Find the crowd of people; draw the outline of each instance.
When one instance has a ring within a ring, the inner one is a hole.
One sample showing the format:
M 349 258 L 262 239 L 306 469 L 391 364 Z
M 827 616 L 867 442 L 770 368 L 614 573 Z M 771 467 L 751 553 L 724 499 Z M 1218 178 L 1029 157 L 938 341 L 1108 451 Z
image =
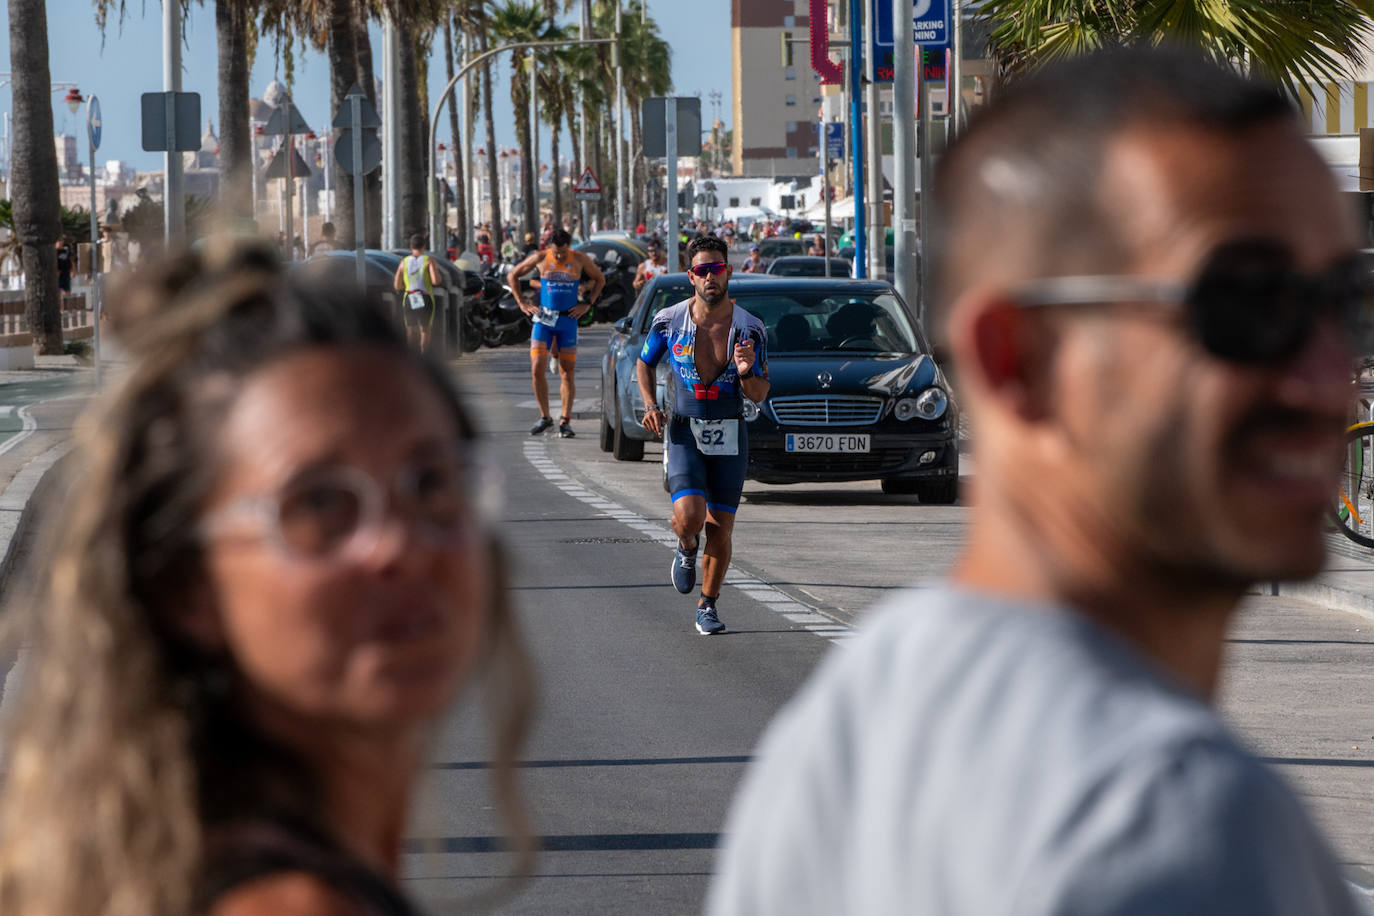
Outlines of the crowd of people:
M 828 658 L 767 732 L 731 812 L 706 906 L 710 916 L 792 914 L 1211 914 L 1353 916 L 1358 911 L 1328 844 L 1291 789 L 1234 737 L 1212 708 L 1229 621 L 1254 582 L 1315 576 L 1323 564 L 1325 504 L 1339 474 L 1351 365 L 1368 326 L 1369 277 L 1355 269 L 1359 240 L 1333 179 L 1280 92 L 1177 50 L 1118 50 L 1051 65 L 1001 90 L 946 152 L 933 187 L 940 219 L 931 332 L 952 348 L 979 469 L 967 543 L 947 578 L 893 598 Z M 407 812 L 435 728 L 455 701 L 491 704 L 493 792 L 524 874 L 536 843 L 513 776 L 530 719 L 531 673 L 508 591 L 480 428 L 446 368 L 424 354 L 376 301 L 288 270 L 266 244 L 217 240 L 125 276 L 116 313 L 132 366 L 83 419 L 61 510 L 48 524 L 33 593 L 9 622 L 24 653 L 0 797 L 0 908 L 16 916 L 107 914 L 414 914 L 398 883 Z M 697 630 L 713 635 L 748 441 L 736 422 L 742 398 L 767 398 L 766 334 L 759 320 L 729 303 L 728 240 L 697 224 L 688 245 L 693 296 L 659 313 L 639 359 L 646 426 L 669 440 L 675 588 L 691 592 L 704 551 Z M 580 287 L 598 280 L 559 226 L 520 263 L 541 273 L 534 378 L 555 347 L 560 365 L 574 356 Z M 657 404 L 652 368 L 670 358 L 677 415 Z M 398 281 L 422 289 L 429 270 L 420 236 Z M 1267 321 L 1236 321 L 1250 307 Z

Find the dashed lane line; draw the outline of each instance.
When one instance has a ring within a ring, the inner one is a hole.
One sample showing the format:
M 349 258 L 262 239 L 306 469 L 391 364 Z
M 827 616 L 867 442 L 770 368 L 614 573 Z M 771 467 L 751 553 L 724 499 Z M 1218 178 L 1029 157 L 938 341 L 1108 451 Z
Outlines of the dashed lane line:
M 525 458 L 544 478 L 566 494 L 578 500 L 601 515 L 624 524 L 652 540 L 670 549 L 677 547 L 677 537 L 661 524 L 649 520 L 575 481 L 549 457 L 548 445 L 540 441 L 527 441 L 522 445 Z M 840 642 L 852 635 L 852 627 L 825 615 L 765 582 L 736 569 L 731 569 L 727 574 L 725 582 L 779 615 L 790 624 L 835 642 Z

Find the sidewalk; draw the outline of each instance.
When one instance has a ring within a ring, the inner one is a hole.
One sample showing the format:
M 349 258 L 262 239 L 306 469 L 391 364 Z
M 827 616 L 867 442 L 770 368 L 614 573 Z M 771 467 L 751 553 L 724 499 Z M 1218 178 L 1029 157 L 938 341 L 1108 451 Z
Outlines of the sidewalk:
M 53 393 L 24 406 L 28 416 L 21 431 L 0 441 L 0 591 L 4 588 L 19 546 L 40 505 L 34 498 L 45 476 L 72 449 L 72 425 L 89 400 L 94 384 L 94 369 L 81 365 L 73 356 L 39 356 L 34 370 L 0 371 L 0 400 L 5 400 L 6 392 L 41 382 L 52 384 Z

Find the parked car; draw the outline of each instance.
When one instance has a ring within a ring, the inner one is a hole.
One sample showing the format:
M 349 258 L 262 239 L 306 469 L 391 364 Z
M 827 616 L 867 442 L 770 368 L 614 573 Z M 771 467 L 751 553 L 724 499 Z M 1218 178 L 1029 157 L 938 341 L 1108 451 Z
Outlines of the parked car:
M 767 327 L 771 389 L 764 404 L 746 402 L 744 418 L 749 430 L 748 478 L 767 483 L 833 482 L 878 479 L 887 494 L 916 494 L 926 503 L 952 503 L 958 496 L 958 416 L 944 377 L 917 321 L 890 284 L 879 281 L 763 277 L 730 283 L 734 303 L 759 317 Z M 685 274 L 664 274 L 647 283 L 630 315 L 616 323 L 602 366 L 603 415 L 601 445 L 622 460 L 639 460 L 650 434 L 640 425 L 644 412 L 634 368 L 654 313 L 692 295 Z M 672 411 L 665 389 L 666 363 L 660 365 L 658 398 Z
M 607 321 L 617 320 L 627 315 L 635 297 L 633 281 L 638 265 L 647 258 L 647 250 L 630 236 L 621 234 L 595 235 L 589 240 L 575 246 L 576 250 L 582 251 L 592 257 L 605 276 L 606 282 L 601 295 L 593 305 L 596 320 Z
M 761 257 L 766 260 L 771 260 L 783 256 L 804 255 L 806 243 L 801 239 L 786 237 L 763 238 L 758 241 Z
M 885 248 L 884 260 L 885 264 L 885 279 L 890 283 L 894 282 L 895 270 L 895 247 L 888 244 Z M 837 253 L 838 257 L 845 260 L 849 266 L 847 272 L 852 274 L 852 266 L 855 255 L 855 249 L 851 244 L 839 249 Z
M 765 274 L 786 277 L 825 277 L 825 264 L 827 259 L 817 256 L 793 255 L 778 258 L 771 262 L 764 272 Z M 829 258 L 831 278 L 848 278 L 852 270 L 852 261 L 836 257 Z

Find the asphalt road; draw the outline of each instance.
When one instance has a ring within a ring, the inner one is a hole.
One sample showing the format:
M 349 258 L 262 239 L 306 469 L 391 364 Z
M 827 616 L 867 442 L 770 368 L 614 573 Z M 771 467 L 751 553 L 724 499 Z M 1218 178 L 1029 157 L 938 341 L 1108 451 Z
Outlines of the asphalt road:
M 944 573 L 962 541 L 968 508 L 921 506 L 914 498 L 884 496 L 876 484 L 778 487 L 748 483 L 738 518 L 735 565 L 719 606 L 730 633 L 706 639 L 693 630 L 694 601 L 669 587 L 668 504 L 660 485 L 659 448 L 651 444 L 642 462 L 616 462 L 597 448 L 598 365 L 608 330 L 601 325 L 583 333 L 576 439 L 532 438 L 527 354 L 519 347 L 479 351 L 458 361 L 460 378 L 473 394 L 505 481 L 504 539 L 513 558 L 514 601 L 537 670 L 539 699 L 534 731 L 523 753 L 522 789 L 544 848 L 532 876 L 496 909 L 501 913 L 671 914 L 699 912 L 725 811 L 761 730 L 827 651 L 841 651 L 850 625 L 895 588 Z M 1300 790 L 1325 828 L 1353 878 L 1374 885 L 1374 657 L 1374 621 L 1285 598 L 1251 598 L 1232 636 L 1219 705 L 1240 734 Z M 437 735 L 424 790 L 416 801 L 405 865 L 407 890 L 434 913 L 458 912 L 472 897 L 501 888 L 512 862 L 495 839 L 502 831 L 487 785 L 487 749 L 480 697 L 473 693 Z M 43 392 L 4 386 L 15 398 Z
M 816 663 L 872 605 L 899 587 L 944 573 L 962 541 L 968 508 L 922 506 L 913 498 L 884 496 L 876 484 L 782 487 L 748 483 L 737 521 L 735 564 L 719 606 L 730 634 L 706 639 L 692 629 L 694 602 L 669 588 L 668 504 L 660 483 L 659 447 L 650 445 L 642 462 L 616 462 L 596 447 L 599 363 L 607 331 L 601 326 L 582 333 L 576 439 L 531 438 L 527 359 L 522 349 L 483 350 L 460 361 L 460 375 L 477 398 L 507 483 L 506 540 L 516 557 L 515 598 L 540 673 L 540 712 L 522 776 L 546 848 L 530 881 L 498 911 L 505 913 L 696 913 L 708 882 L 716 832 L 760 730 Z M 1374 885 L 1374 700 L 1374 622 L 1290 599 L 1250 598 L 1233 636 L 1219 705 L 1241 735 L 1305 795 L 1355 881 Z M 510 861 L 501 853 L 481 852 L 498 828 L 485 788 L 480 724 L 469 708 L 440 740 L 429 793 L 418 805 L 408 884 L 436 912 L 452 912 L 461 900 L 498 886 Z

